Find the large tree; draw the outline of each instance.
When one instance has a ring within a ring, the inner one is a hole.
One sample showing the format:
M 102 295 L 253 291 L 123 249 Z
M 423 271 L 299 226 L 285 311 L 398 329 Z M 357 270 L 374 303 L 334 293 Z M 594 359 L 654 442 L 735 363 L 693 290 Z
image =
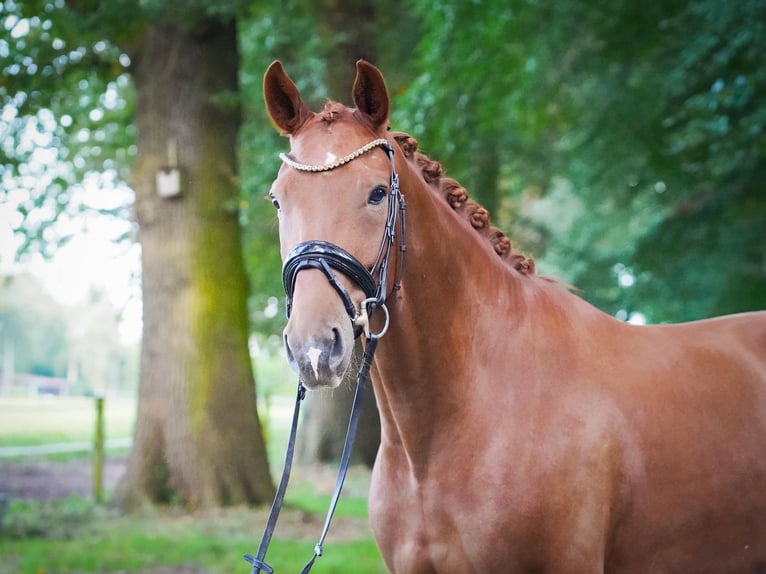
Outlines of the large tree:
M 192 21 L 178 21 L 176 15 L 148 26 L 129 48 L 137 94 L 136 113 L 138 153 L 131 182 L 136 192 L 136 214 L 140 229 L 144 294 L 144 329 L 138 425 L 126 475 L 118 487 L 118 499 L 128 506 L 147 498 L 155 500 L 170 490 L 192 504 L 205 506 L 265 500 L 273 494 L 259 426 L 248 348 L 247 283 L 241 252 L 237 204 L 237 136 L 240 119 L 237 99 L 238 53 L 235 19 L 201 14 Z M 157 194 L 156 174 L 176 161 L 183 178 L 180 196 L 164 198 Z
M 26 73 L 10 77 L 1 87 L 21 118 L 48 110 L 59 145 L 91 160 L 93 170 L 128 159 L 132 153 L 105 155 L 116 146 L 136 150 L 129 181 L 136 194 L 134 210 L 141 245 L 144 314 L 138 418 L 127 470 L 116 491 L 116 501 L 125 508 L 173 500 L 195 507 L 266 502 L 274 494 L 256 407 L 254 383 L 248 348 L 247 281 L 243 263 L 238 215 L 238 129 L 241 121 L 238 94 L 239 57 L 236 20 L 242 8 L 236 1 L 210 7 L 204 2 L 137 2 L 126 0 L 110 3 L 80 1 L 63 6 L 53 2 L 7 3 L 5 7 L 22 26 L 6 56 L 27 64 Z M 134 136 L 133 142 L 104 117 L 105 86 L 113 86 L 127 71 L 135 89 Z M 41 191 L 39 203 L 66 204 L 67 182 Z M 159 174 L 179 173 L 177 193 L 160 194 Z M 105 123 L 100 132 L 104 146 L 95 146 L 88 126 L 72 131 L 88 119 Z M 23 172 L 24 158 L 12 157 L 5 169 Z M 78 98 L 66 91 L 79 88 Z

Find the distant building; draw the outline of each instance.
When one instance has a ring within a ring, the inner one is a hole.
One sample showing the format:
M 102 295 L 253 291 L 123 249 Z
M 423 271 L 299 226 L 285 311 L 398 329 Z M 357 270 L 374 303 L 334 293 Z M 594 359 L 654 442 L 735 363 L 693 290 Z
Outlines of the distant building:
M 19 374 L 17 373 L 14 378 L 13 383 L 10 389 L 6 386 L 4 390 L 13 394 L 40 395 L 49 395 L 62 396 L 69 395 L 71 384 L 65 377 L 53 377 L 29 374 Z

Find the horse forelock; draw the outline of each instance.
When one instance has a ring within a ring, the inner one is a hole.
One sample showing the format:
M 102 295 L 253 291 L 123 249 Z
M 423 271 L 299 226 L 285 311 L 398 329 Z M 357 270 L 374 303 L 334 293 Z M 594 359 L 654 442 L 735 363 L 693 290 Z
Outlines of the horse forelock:
M 351 110 L 342 104 L 331 100 L 326 102 L 322 110 L 317 114 L 320 119 L 328 124 L 336 121 L 345 115 L 350 114 Z
M 513 250 L 511 242 L 504 232 L 491 224 L 488 211 L 474 200 L 469 199 L 467 190 L 455 180 L 444 175 L 444 171 L 440 163 L 432 160 L 418 151 L 418 142 L 408 134 L 401 132 L 396 132 L 393 136 L 406 158 L 417 167 L 423 179 L 430 189 L 442 196 L 454 211 L 466 219 L 476 231 L 490 242 L 496 254 L 510 266 L 524 275 L 533 275 L 535 271 L 535 264 L 533 259 Z

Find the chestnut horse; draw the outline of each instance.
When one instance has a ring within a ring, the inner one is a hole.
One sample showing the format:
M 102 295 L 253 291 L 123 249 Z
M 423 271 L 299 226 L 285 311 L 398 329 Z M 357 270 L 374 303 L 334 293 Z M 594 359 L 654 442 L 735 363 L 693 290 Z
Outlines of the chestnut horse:
M 389 282 L 372 307 L 371 332 L 382 332 L 371 374 L 381 418 L 381 444 L 374 468 L 369 498 L 371 526 L 387 567 L 394 573 L 712 573 L 766 572 L 766 313 L 749 313 L 677 325 L 633 326 L 608 316 L 554 282 L 536 275 L 532 261 L 513 251 L 505 235 L 488 224 L 486 211 L 467 198 L 465 190 L 442 174 L 440 166 L 417 152 L 413 138 L 388 131 L 389 100 L 382 75 L 374 66 L 360 60 L 353 89 L 354 109 L 331 101 L 318 113 L 311 112 L 278 61 L 264 75 L 264 94 L 271 121 L 291 142 L 269 196 L 278 208 L 282 257 L 289 261 L 310 243 L 336 253 L 336 260 L 299 269 L 288 286 L 291 308 L 284 336 L 289 361 L 309 388 L 338 386 L 350 365 L 362 299 L 370 299 L 369 289 L 360 287 L 357 266 L 345 271 L 337 261 L 358 261 L 381 283 L 381 247 L 390 239 Z M 390 202 L 406 200 L 407 225 L 391 225 Z M 402 197 L 391 186 L 397 173 Z

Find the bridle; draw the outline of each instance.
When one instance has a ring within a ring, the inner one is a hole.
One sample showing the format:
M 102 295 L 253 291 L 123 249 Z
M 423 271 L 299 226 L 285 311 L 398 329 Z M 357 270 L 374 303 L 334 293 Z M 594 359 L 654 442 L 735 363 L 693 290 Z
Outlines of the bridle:
M 318 269 L 324 274 L 341 299 L 355 330 L 355 337 L 365 334 L 365 350 L 357 376 L 356 389 L 335 488 L 322 532 L 312 557 L 300 573 L 307 574 L 323 551 L 323 545 L 345 480 L 372 361 L 378 341 L 388 330 L 389 312 L 385 302 L 390 295 L 388 283 L 391 254 L 397 238 L 396 233 L 399 228 L 399 253 L 391 293 L 400 290 L 404 255 L 406 251 L 406 204 L 400 189 L 393 148 L 386 138 L 378 138 L 343 157 L 327 164 L 313 165 L 300 163 L 283 153 L 278 156 L 285 164 L 300 171 L 313 173 L 334 170 L 379 147 L 385 149 L 391 165 L 387 217 L 382 239 L 375 262 L 368 268 L 349 252 L 334 244 L 318 240 L 302 242 L 289 252 L 283 265 L 282 276 L 286 297 L 286 312 L 289 319 L 298 272 L 307 269 Z M 244 559 L 252 565 L 251 574 L 263 572 L 270 574 L 274 571 L 264 560 L 286 492 L 292 465 L 300 404 L 304 398 L 306 390 L 299 376 L 295 404 L 282 475 L 256 556 L 245 554 Z M 334 272 L 342 273 L 364 292 L 365 298 L 357 309 L 345 287 Z M 373 334 L 370 329 L 370 314 L 379 307 L 385 314 L 385 324 L 379 332 Z
M 397 218 L 401 235 L 399 248 L 403 255 L 406 250 L 405 236 L 406 232 L 405 215 L 406 205 L 399 187 L 399 181 L 395 166 L 393 148 L 385 138 L 374 140 L 343 157 L 327 164 L 313 165 L 299 163 L 283 153 L 280 157 L 284 163 L 300 171 L 315 173 L 334 170 L 378 147 L 382 147 L 388 155 L 391 165 L 387 218 L 383 236 L 375 262 L 370 268 L 364 266 L 359 260 L 342 248 L 329 242 L 314 240 L 300 243 L 289 252 L 283 265 L 282 276 L 286 297 L 287 318 L 290 316 L 297 274 L 302 270 L 312 268 L 321 270 L 341 298 L 345 308 L 355 328 L 368 329 L 368 318 L 373 309 L 380 307 L 388 314 L 385 304 L 388 293 L 387 288 L 391 254 L 396 238 Z M 344 286 L 333 273 L 333 269 L 347 276 L 365 293 L 366 298 L 357 310 Z M 392 292 L 400 289 L 400 282 L 403 256 L 399 256 Z

